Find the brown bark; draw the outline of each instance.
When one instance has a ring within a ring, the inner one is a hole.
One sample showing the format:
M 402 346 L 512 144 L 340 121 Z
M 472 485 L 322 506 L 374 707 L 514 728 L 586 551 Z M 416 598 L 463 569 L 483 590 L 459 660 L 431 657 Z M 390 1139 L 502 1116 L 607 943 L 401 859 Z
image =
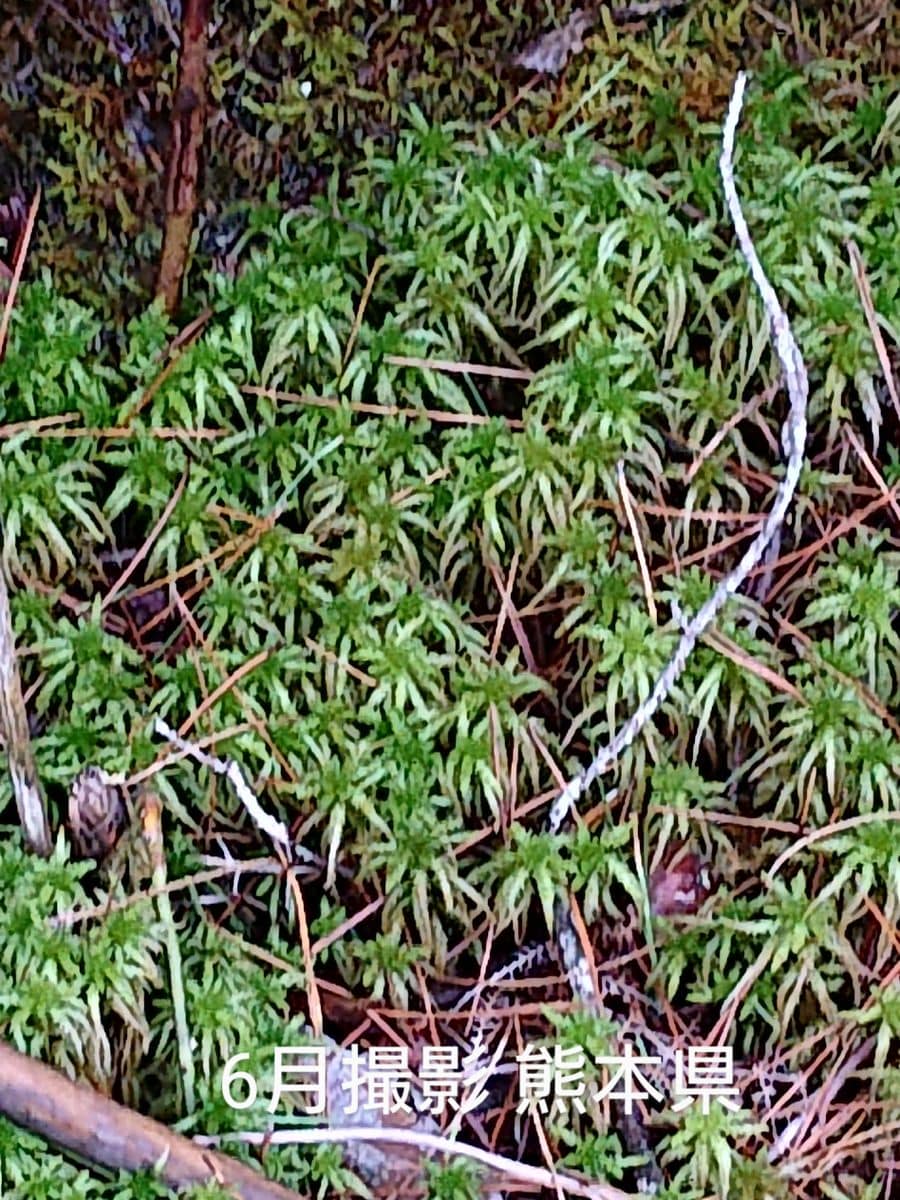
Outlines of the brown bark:
M 299 1194 L 265 1178 L 252 1168 L 225 1155 L 201 1147 L 164 1126 L 72 1081 L 48 1066 L 21 1054 L 0 1040 L 0 1114 L 61 1147 L 107 1167 L 134 1171 L 159 1165 L 159 1175 L 168 1186 L 178 1188 L 214 1179 L 231 1188 L 241 1200 L 298 1200 Z
M 177 308 L 188 256 L 196 206 L 202 142 L 205 129 L 208 27 L 210 12 L 210 0 L 185 0 L 183 14 L 179 82 L 172 106 L 172 135 L 166 192 L 166 222 L 156 295 L 163 298 L 166 310 L 171 316 Z

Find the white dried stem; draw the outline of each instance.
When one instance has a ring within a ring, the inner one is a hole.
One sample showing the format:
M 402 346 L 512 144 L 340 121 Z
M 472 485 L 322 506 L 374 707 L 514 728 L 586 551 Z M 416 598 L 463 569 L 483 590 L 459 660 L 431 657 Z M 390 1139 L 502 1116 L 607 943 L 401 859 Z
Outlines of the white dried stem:
M 265 812 L 252 790 L 244 779 L 237 764 L 232 760 L 220 759 L 204 752 L 182 738 L 161 719 L 157 717 L 154 727 L 155 732 L 186 755 L 194 759 L 215 773 L 226 778 L 255 824 L 274 841 L 289 849 L 292 845 L 289 833 L 284 824 Z
M 537 1186 L 593 1200 L 634 1200 L 631 1195 L 609 1184 L 588 1182 L 570 1175 L 528 1165 L 507 1157 L 437 1135 L 392 1127 L 345 1127 L 334 1129 L 323 1128 L 278 1130 L 267 1132 L 234 1133 L 220 1136 L 198 1136 L 193 1139 L 198 1145 L 211 1146 L 230 1140 L 259 1145 L 315 1145 L 356 1142 L 373 1142 L 416 1148 L 423 1153 L 465 1157 L 490 1169 Z
M 521 977 L 534 968 L 545 963 L 548 959 L 548 952 L 545 945 L 539 943 L 524 948 L 505 964 L 494 972 L 486 979 L 465 993 L 453 1006 L 456 1011 L 464 1009 L 474 1002 L 478 1001 L 482 993 L 510 978 Z
M 789 413 L 782 430 L 782 444 L 787 457 L 786 467 L 770 510 L 757 535 L 735 567 L 719 583 L 709 599 L 683 628 L 679 643 L 647 699 L 586 768 L 570 781 L 555 800 L 548 817 L 548 831 L 557 834 L 586 789 L 603 773 L 608 770 L 648 724 L 678 681 L 696 644 L 730 598 L 759 563 L 782 524 L 797 487 L 804 460 L 808 382 L 805 366 L 787 317 L 765 275 L 752 242 L 735 188 L 732 165 L 735 132 L 740 114 L 747 77 L 742 71 L 737 77 L 724 128 L 720 168 L 724 191 L 740 248 L 767 312 L 774 349 L 781 365 L 790 401 Z
M 570 781 L 554 802 L 547 820 L 550 833 L 558 833 L 583 793 L 597 777 L 611 767 L 647 725 L 679 679 L 696 644 L 711 625 L 722 608 L 762 559 L 779 532 L 796 490 L 804 460 L 806 438 L 808 379 L 802 357 L 792 334 L 788 319 L 763 271 L 751 239 L 736 192 L 733 173 L 734 140 L 746 83 L 746 74 L 738 74 L 724 127 L 720 169 L 725 196 L 740 248 L 766 309 L 773 345 L 784 374 L 791 407 L 782 430 L 782 445 L 787 459 L 783 479 L 778 485 L 772 507 L 753 541 L 736 566 L 718 584 L 712 595 L 691 620 L 677 616 L 683 632 L 675 651 L 650 694 L 611 741 L 580 774 Z M 555 933 L 560 959 L 575 996 L 592 1012 L 603 1009 L 569 904 L 562 898 L 555 907 Z M 638 1172 L 641 1190 L 655 1193 L 662 1184 L 662 1175 L 639 1120 L 621 1114 L 617 1124 L 630 1153 L 642 1153 L 648 1161 Z

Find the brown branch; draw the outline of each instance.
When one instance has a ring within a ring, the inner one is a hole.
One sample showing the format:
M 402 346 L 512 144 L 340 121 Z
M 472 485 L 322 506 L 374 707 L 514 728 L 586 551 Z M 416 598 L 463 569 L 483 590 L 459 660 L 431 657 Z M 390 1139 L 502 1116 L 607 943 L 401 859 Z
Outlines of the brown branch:
M 9 276 L 9 285 L 4 298 L 3 311 L 0 317 L 0 362 L 5 353 L 10 321 L 22 275 L 25 260 L 33 232 L 40 200 L 41 192 L 38 186 L 32 201 L 15 255 L 13 269 Z
M 167 1187 L 178 1188 L 213 1179 L 233 1188 L 240 1200 L 298 1200 L 298 1193 L 266 1179 L 250 1167 L 226 1155 L 203 1148 L 154 1121 L 124 1107 L 0 1042 L 0 1114 L 63 1148 L 109 1168 L 134 1171 L 156 1167 Z
M 188 256 L 197 198 L 197 188 L 200 166 L 200 154 L 205 126 L 207 59 L 207 33 L 210 11 L 210 0 L 186 0 L 183 17 L 179 81 L 172 108 L 172 139 L 166 191 L 166 223 L 157 288 L 157 297 L 162 297 L 167 311 L 171 316 L 177 308 Z

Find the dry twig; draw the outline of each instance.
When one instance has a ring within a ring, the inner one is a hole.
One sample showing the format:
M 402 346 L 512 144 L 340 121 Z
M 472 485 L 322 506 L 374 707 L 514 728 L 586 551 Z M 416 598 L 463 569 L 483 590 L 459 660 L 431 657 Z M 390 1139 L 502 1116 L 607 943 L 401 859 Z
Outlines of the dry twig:
M 27 845 L 35 853 L 47 857 L 53 848 L 42 795 L 32 753 L 26 712 L 17 663 L 8 592 L 3 569 L 0 565 L 0 732 L 6 752 L 12 788 Z
M 156 896 L 158 913 L 165 930 L 174 1025 L 181 1071 L 186 1113 L 193 1114 L 196 1105 L 195 1086 L 195 1070 L 184 989 L 182 959 L 176 924 L 167 889 L 167 867 L 164 850 L 162 827 L 162 807 L 158 797 L 147 789 L 144 794 L 141 817 L 144 838 L 148 846 L 152 870 L 152 884 Z
M 166 195 L 166 225 L 156 294 L 163 298 L 166 310 L 171 315 L 177 307 L 188 255 L 197 197 L 197 187 L 200 168 L 200 153 L 205 125 L 207 60 L 207 30 L 210 14 L 210 0 L 186 0 L 183 17 L 179 85 L 173 101 L 172 126 L 172 154 L 169 166 Z
M 158 717 L 153 725 L 156 734 L 168 741 L 185 755 L 192 758 L 216 774 L 226 778 L 255 824 L 275 842 L 281 846 L 290 849 L 292 842 L 286 827 L 263 810 L 252 790 L 244 779 L 236 762 L 217 758 L 204 752 L 180 736 Z
M 851 267 L 869 328 L 880 364 L 884 374 L 887 390 L 896 413 L 900 418 L 900 398 L 892 366 L 878 322 L 878 315 L 875 309 L 867 274 L 859 249 L 854 241 L 850 240 L 847 244 Z
M 533 1166 L 437 1135 L 411 1130 L 383 1127 L 351 1127 L 279 1130 L 263 1133 L 246 1133 L 225 1135 L 234 1140 L 260 1145 L 290 1144 L 297 1145 L 319 1145 L 340 1142 L 379 1142 L 407 1147 L 413 1146 L 424 1152 L 466 1157 L 504 1175 L 538 1186 L 593 1200 L 633 1200 L 632 1195 L 608 1184 L 587 1182 L 572 1176 Z M 194 1140 L 201 1145 L 217 1145 L 222 1139 L 215 1137 L 199 1137 Z
M 230 1187 L 240 1200 L 298 1200 L 297 1193 L 265 1178 L 250 1167 L 227 1156 L 204 1149 L 162 1125 L 115 1102 L 82 1084 L 75 1084 L 60 1073 L 0 1042 L 0 1112 L 14 1122 L 66 1149 L 112 1169 L 157 1170 L 162 1181 L 174 1190 L 214 1179 Z
M 5 296 L 2 316 L 0 316 L 0 362 L 4 356 L 11 317 L 21 279 L 28 248 L 33 232 L 40 200 L 40 188 L 37 188 L 27 215 L 25 227 L 20 237 L 8 289 Z

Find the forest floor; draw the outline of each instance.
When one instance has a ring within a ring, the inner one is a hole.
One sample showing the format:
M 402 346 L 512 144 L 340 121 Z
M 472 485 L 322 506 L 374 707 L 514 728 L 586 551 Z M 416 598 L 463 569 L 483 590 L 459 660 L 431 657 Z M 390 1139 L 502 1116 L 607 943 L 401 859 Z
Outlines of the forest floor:
M 0 856 L 0 1030 L 7 1043 L 188 1136 L 205 1135 L 301 1195 L 410 1194 L 445 1200 L 556 1191 L 608 1200 L 652 1188 L 669 1200 L 873 1200 L 900 1196 L 900 648 L 900 20 L 890 0 L 597 3 L 189 1 L 128 6 L 49 0 L 0 7 L 0 535 L 33 752 L 56 845 L 49 860 L 27 853 L 4 772 Z M 787 399 L 765 312 L 736 242 L 718 168 L 724 118 L 739 70 L 750 72 L 734 157 L 735 186 L 766 273 L 789 318 L 809 377 L 808 436 L 796 495 L 768 552 L 695 648 L 666 700 L 558 832 L 546 824 L 555 798 L 650 695 L 683 630 L 760 531 L 785 473 Z M 74 1155 L 0 1116 L 0 1197 L 133 1200 L 171 1195 L 163 1163 L 137 1174 Z M 297 1093 L 278 1096 L 279 1048 L 327 1042 L 331 1143 L 255 1145 L 235 1135 L 322 1129 Z M 597 1003 L 579 1006 L 558 951 L 558 906 L 571 910 Z M 339 1132 L 350 1123 L 403 1131 L 404 1146 L 361 1149 Z M 454 1136 L 492 1161 L 424 1153 L 422 1136 Z M 336 1044 L 360 1049 L 369 1074 L 353 1115 L 353 1058 L 336 1059 Z M 469 1112 L 438 1111 L 437 1092 L 471 1098 L 479 1078 L 485 1094 Z M 255 1082 L 253 1099 L 229 1082 L 236 1054 Z M 213 1180 L 189 1192 L 197 1200 L 231 1195 Z

